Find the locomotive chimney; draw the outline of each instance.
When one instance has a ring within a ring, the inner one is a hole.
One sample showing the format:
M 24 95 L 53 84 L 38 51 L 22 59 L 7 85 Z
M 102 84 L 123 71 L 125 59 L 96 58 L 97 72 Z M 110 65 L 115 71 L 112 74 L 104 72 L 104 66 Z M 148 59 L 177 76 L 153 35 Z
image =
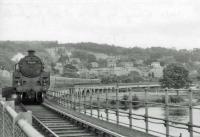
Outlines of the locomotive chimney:
M 29 56 L 33 56 L 35 52 L 34 50 L 28 50 L 28 54 Z

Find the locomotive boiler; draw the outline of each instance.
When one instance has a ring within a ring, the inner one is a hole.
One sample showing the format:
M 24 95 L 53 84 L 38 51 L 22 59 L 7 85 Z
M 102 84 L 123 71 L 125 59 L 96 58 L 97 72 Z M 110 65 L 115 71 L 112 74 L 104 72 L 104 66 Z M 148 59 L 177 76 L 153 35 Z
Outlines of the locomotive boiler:
M 29 50 L 28 53 L 28 55 L 21 59 L 15 66 L 12 79 L 12 87 L 2 89 L 2 96 L 5 97 L 7 98 L 5 99 L 13 99 L 18 102 L 27 102 L 42 103 L 44 99 L 45 94 L 49 87 L 50 83 L 50 74 L 49 72 L 45 72 L 43 63 L 39 57 L 35 55 L 35 51 L 31 50 Z

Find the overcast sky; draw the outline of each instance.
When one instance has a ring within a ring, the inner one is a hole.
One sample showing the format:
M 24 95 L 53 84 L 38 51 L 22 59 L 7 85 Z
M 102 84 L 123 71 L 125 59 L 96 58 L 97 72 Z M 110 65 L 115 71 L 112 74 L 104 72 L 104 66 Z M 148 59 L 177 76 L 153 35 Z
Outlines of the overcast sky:
M 200 47 L 200 0 L 0 0 L 0 40 L 57 40 L 60 42 L 92 42 L 114 44 L 119 46 L 128 47 L 138 46 L 141 47 L 160 46 L 165 47 L 174 47 L 178 49 L 186 48 L 188 49 Z

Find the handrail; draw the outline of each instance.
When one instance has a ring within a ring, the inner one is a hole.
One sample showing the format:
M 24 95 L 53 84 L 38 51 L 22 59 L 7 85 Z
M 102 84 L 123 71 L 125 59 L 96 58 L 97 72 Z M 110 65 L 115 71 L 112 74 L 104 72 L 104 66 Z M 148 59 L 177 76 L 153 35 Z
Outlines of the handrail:
M 13 125 L 9 126 L 13 129 L 8 129 L 6 128 L 4 124 L 5 122 L 1 123 L 3 124 L 2 126 L 3 130 L 9 130 L 9 131 L 8 132 L 11 132 L 11 130 L 13 131 L 17 129 L 14 127 L 18 126 L 27 137 L 45 137 L 42 135 L 34 128 L 25 120 L 27 119 L 23 119 L 23 116 L 19 114 L 11 107 L 5 102 L 4 101 L 0 101 L 0 105 L 2 106 L 2 110 L 0 110 L 1 111 L 3 112 L 3 115 L 6 115 L 6 112 L 9 116 L 10 114 L 11 121 L 14 123 L 9 123 Z M 6 120 L 4 116 L 0 116 L 3 121 L 7 121 Z M 12 135 L 15 136 L 15 132 L 12 132 L 13 133 Z
M 39 132 L 28 123 L 26 123 L 28 122 L 22 119 L 19 119 L 21 120 L 17 120 L 19 121 L 17 122 L 19 126 L 24 132 L 28 137 L 43 137 Z
M 105 113 L 106 117 L 104 117 L 106 121 L 109 121 L 109 115 L 111 110 L 113 110 L 112 114 L 116 114 L 116 123 L 118 117 L 122 115 L 122 116 L 126 115 L 129 119 L 129 123 L 127 124 L 131 129 L 134 125 L 132 123 L 132 119 L 136 119 L 133 117 L 139 117 L 145 122 L 146 128 L 146 132 L 150 131 L 148 127 L 148 123 L 152 123 L 161 124 L 165 126 L 167 131 L 165 135 L 170 136 L 168 129 L 171 127 L 188 130 L 190 137 L 194 137 L 193 132 L 200 135 L 200 132 L 193 130 L 194 127 L 200 129 L 200 125 L 194 124 L 192 116 L 194 108 L 200 110 L 200 107 L 195 106 L 200 104 L 199 102 L 193 102 L 193 96 L 196 96 L 197 91 L 200 91 L 200 89 L 162 89 L 156 89 L 156 91 L 152 91 L 152 89 L 149 89 L 149 85 L 134 85 L 134 84 L 130 86 L 126 86 L 126 91 L 122 91 L 127 93 L 131 92 L 136 93 L 136 90 L 131 91 L 132 86 L 133 87 L 142 89 L 142 91 L 140 90 L 137 92 L 144 92 L 145 99 L 139 100 L 127 99 L 123 99 L 121 95 L 120 95 L 122 99 L 116 99 L 119 95 L 112 94 L 123 87 L 121 87 L 118 85 L 112 89 L 107 85 L 103 87 L 104 85 L 87 87 L 87 85 L 84 87 L 76 87 L 72 88 L 74 92 L 56 91 L 48 91 L 51 92 L 46 94 L 50 96 L 59 104 L 62 105 L 67 106 L 67 108 L 73 109 L 85 114 L 87 113 L 91 116 L 95 115 L 92 111 L 93 109 L 97 109 L 97 113 L 99 113 L 99 109 L 105 109 Z M 148 116 L 148 107 L 153 106 L 159 106 L 165 109 L 166 116 L 169 117 L 169 108 L 181 108 L 188 109 L 189 113 L 189 118 L 190 118 L 188 123 L 184 122 L 171 120 L 168 118 L 161 118 L 153 116 Z M 134 103 L 139 102 L 145 107 L 145 114 L 136 114 L 131 111 L 127 112 L 117 110 L 122 106 L 116 103 L 118 101 L 125 102 L 130 111 L 130 105 Z M 185 97 L 187 94 L 188 98 L 184 102 L 176 104 L 176 103 L 169 102 L 169 97 L 173 95 Z M 161 97 L 166 97 L 161 101 L 165 102 L 159 102 L 148 100 L 148 96 L 155 95 L 151 93 L 157 93 L 155 94 Z M 108 106 L 108 101 L 115 101 L 112 107 Z M 100 97 L 96 96 L 100 93 L 105 94 Z M 99 102 L 104 103 L 102 106 L 98 105 Z M 90 112 L 86 112 L 87 108 Z M 108 93 L 113 93 L 109 96 Z M 142 86 L 148 86 L 145 88 Z M 99 115 L 96 115 L 97 116 L 99 119 Z M 174 90 L 174 94 L 172 94 L 173 92 Z M 156 94 L 161 93 L 163 94 Z M 153 121 L 156 120 L 156 122 Z M 132 96 L 134 95 L 129 95 Z M 197 99 L 199 98 L 194 98 Z

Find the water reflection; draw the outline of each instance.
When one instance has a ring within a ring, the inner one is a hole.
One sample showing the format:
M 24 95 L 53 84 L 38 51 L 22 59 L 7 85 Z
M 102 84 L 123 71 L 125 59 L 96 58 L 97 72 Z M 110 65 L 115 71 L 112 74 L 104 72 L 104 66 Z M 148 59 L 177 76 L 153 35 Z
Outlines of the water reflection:
M 184 108 L 169 108 L 169 115 L 175 117 L 173 116 L 177 117 L 175 116 L 181 117 L 179 116 L 184 116 L 188 115 L 188 111 Z
M 187 108 L 179 108 L 175 107 L 173 108 L 169 108 L 169 120 L 171 121 L 175 121 L 184 123 L 188 123 L 189 121 L 189 109 Z M 186 126 L 175 124 L 170 123 L 170 125 L 176 126 L 179 127 L 183 127 L 187 129 L 182 129 L 178 128 L 170 127 L 170 135 L 172 135 L 178 137 L 182 134 L 182 137 L 189 137 L 189 133 Z M 165 108 L 159 107 L 149 107 L 148 111 L 150 116 L 158 118 L 165 118 Z M 149 128 L 152 130 L 158 131 L 164 133 L 165 133 L 166 129 L 164 125 L 165 124 L 159 124 L 149 123 Z M 193 110 L 193 123 L 197 125 L 200 125 L 200 111 L 198 110 Z M 134 125 L 145 128 L 145 122 L 140 120 L 132 119 Z M 137 114 L 144 115 L 145 113 L 145 108 L 138 108 L 132 110 L 132 113 Z M 129 124 L 129 119 L 126 117 L 122 117 L 122 116 L 119 118 L 121 122 Z M 116 120 L 116 116 L 115 113 L 113 113 L 109 115 L 109 118 L 113 120 Z M 106 117 L 105 110 L 101 110 L 101 113 L 102 117 Z M 164 135 L 157 134 L 153 132 L 149 132 L 152 134 L 156 135 L 160 137 L 164 137 Z M 152 119 L 148 119 L 151 121 L 163 123 L 165 121 L 160 121 Z M 194 137 L 200 137 L 200 134 L 198 134 L 194 133 Z M 129 112 L 129 110 L 121 110 L 119 111 Z M 93 111 L 94 115 L 96 113 L 97 115 L 97 111 L 95 110 Z M 195 129 L 195 130 L 200 132 L 200 129 Z M 139 130 L 144 131 L 146 130 L 141 130 L 141 129 Z M 88 112 L 90 111 L 89 109 Z
M 175 121 L 179 122 L 182 121 L 186 121 L 187 120 L 189 111 L 185 108 L 169 108 L 169 120 L 171 121 Z

